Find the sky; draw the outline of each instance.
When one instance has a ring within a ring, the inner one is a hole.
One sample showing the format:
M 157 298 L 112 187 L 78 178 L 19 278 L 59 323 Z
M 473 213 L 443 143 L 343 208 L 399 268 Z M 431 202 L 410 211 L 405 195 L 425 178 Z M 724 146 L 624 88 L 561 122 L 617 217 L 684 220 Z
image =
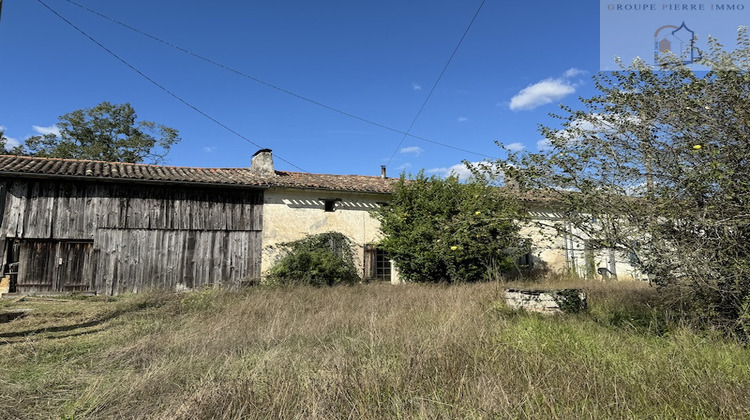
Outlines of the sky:
M 496 141 L 513 150 L 537 151 L 543 142 L 537 126 L 560 124 L 548 115 L 559 111 L 559 103 L 577 107 L 580 98 L 596 94 L 591 78 L 600 68 L 600 3 L 593 0 L 548 0 L 526 1 L 486 0 L 469 28 L 482 0 L 276 1 L 112 0 L 41 0 L 89 36 L 85 36 L 36 0 L 4 0 L 0 20 L 0 124 L 15 143 L 37 134 L 53 132 L 59 116 L 74 110 L 93 107 L 103 101 L 132 104 L 140 120 L 153 121 L 178 129 L 182 141 L 173 147 L 166 161 L 168 165 L 206 167 L 246 167 L 259 147 L 273 149 L 276 169 L 316 173 L 380 175 L 380 165 L 387 165 L 388 176 L 424 171 L 441 176 L 451 171 L 464 172 L 462 162 L 505 156 Z M 98 16 L 85 7 L 194 54 L 188 54 Z

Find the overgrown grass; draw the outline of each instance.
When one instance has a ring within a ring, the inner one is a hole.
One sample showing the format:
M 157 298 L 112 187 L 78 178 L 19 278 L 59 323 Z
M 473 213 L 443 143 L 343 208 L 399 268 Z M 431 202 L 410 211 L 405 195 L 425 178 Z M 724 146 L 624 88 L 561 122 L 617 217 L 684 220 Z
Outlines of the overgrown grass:
M 256 288 L 233 293 L 212 289 L 180 294 L 149 294 L 65 302 L 35 300 L 13 303 L 0 301 L 0 308 L 34 307 L 33 314 L 0 326 L 0 418 L 566 418 L 750 418 L 750 351 L 742 345 L 684 327 L 654 305 L 656 291 L 631 283 L 581 284 L 590 295 L 590 313 L 569 316 L 547 317 L 508 311 L 501 302 L 503 286 L 496 283 L 451 286 L 373 284 L 327 288 Z

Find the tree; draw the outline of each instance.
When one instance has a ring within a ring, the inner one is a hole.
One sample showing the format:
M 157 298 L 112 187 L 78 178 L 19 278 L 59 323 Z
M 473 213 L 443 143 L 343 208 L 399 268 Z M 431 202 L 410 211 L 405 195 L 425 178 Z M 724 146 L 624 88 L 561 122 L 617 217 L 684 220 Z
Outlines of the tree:
M 29 138 L 25 142 L 30 154 L 35 156 L 137 163 L 161 163 L 173 145 L 180 140 L 177 130 L 163 125 L 148 121 L 136 122 L 136 113 L 129 103 L 119 105 L 103 102 L 95 107 L 77 110 L 59 117 L 58 127 L 61 135 L 49 134 Z
M 522 218 L 520 206 L 514 198 L 478 179 L 463 184 L 454 176 L 443 179 L 436 177 L 427 177 L 421 171 L 414 180 L 406 180 L 402 174 L 389 204 L 379 208 L 374 215 L 380 221 L 383 238 L 380 246 L 394 259 L 402 277 L 412 281 L 425 282 L 452 282 L 477 281 L 488 277 L 489 271 L 493 269 L 503 270 L 512 269 L 517 255 L 524 252 L 525 245 L 518 235 L 519 228 L 517 222 Z
M 549 150 L 534 154 L 511 154 L 508 160 L 495 162 L 495 168 L 513 174 L 527 188 L 540 190 L 556 199 L 574 226 L 596 245 L 626 252 L 658 285 L 688 293 L 695 305 L 692 309 L 718 324 L 747 336 L 750 330 L 750 161 L 750 44 L 745 27 L 738 31 L 738 49 L 727 53 L 715 39 L 709 39 L 709 51 L 704 52 L 704 63 L 710 71 L 697 73 L 683 65 L 677 57 L 666 57 L 656 70 L 637 60 L 622 71 L 599 74 L 593 78 L 600 95 L 582 101 L 582 110 L 563 107 L 562 128 L 542 127 L 541 131 L 549 142 Z

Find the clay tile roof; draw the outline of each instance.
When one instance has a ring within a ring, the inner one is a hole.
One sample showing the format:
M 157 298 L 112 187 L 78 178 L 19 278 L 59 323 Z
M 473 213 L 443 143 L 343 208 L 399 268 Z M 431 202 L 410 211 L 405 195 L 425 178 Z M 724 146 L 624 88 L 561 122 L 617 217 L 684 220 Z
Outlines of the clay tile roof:
M 276 175 L 272 181 L 272 185 L 278 187 L 349 191 L 379 193 L 391 193 L 397 179 L 376 177 L 371 176 L 351 175 L 312 174 L 308 173 L 280 171 L 276 171 Z
M 0 155 L 0 176 L 88 179 L 102 181 L 120 181 L 127 182 L 200 184 L 243 187 L 314 189 L 336 191 L 378 193 L 386 194 L 391 192 L 396 179 L 355 175 L 333 175 L 280 171 L 276 171 L 275 175 L 265 176 L 254 172 L 249 168 L 213 168 L 181 167 L 68 159 Z

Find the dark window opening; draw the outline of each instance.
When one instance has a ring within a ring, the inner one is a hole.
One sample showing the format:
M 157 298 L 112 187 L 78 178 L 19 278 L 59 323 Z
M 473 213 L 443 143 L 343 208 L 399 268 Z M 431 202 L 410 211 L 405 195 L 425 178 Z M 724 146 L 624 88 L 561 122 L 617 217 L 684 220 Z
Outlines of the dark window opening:
M 376 245 L 368 244 L 365 247 L 365 278 L 372 280 L 382 280 L 391 281 L 391 259 L 384 250 L 378 249 Z
M 337 200 L 333 199 L 327 199 L 325 200 L 324 201 L 324 211 L 327 212 L 334 212 L 335 210 L 335 204 Z
M 523 267 L 528 268 L 532 267 L 533 263 L 533 259 L 531 251 L 526 253 L 518 257 L 516 262 L 519 267 Z

